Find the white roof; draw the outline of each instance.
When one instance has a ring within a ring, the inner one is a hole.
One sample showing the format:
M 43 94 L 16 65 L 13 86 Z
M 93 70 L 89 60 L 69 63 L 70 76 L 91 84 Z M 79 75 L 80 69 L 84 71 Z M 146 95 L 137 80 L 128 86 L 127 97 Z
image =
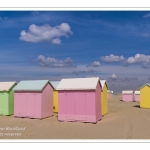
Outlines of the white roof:
M 133 91 L 122 91 L 122 94 L 133 94 Z
M 18 83 L 14 82 L 0 82 L 0 91 L 8 91 L 16 84 Z
M 140 91 L 136 91 L 133 93 L 137 94 L 140 94 Z
M 97 84 L 100 80 L 99 81 L 99 77 L 95 77 L 91 78 L 74 78 L 66 79 L 62 79 L 56 89 L 57 90 L 83 90 L 96 89 Z
M 113 91 L 110 92 L 113 93 Z
M 105 84 L 106 82 L 106 87 L 107 85 L 106 80 L 100 80 L 100 82 L 103 90 Z M 109 87 L 107 87 L 107 88 L 108 88 Z

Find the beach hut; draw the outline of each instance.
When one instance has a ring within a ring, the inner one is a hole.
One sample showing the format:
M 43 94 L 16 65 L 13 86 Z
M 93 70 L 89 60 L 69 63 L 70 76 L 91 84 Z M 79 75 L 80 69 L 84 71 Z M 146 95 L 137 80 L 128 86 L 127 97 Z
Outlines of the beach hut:
M 112 95 L 110 90 L 107 90 L 107 99 L 110 100 L 111 100 L 112 96 L 110 95 Z
M 95 78 L 78 78 L 66 79 L 62 79 L 56 89 L 57 91 L 58 89 L 58 98 L 59 96 L 58 103 L 58 120 L 61 121 L 71 121 L 88 122 L 95 123 L 101 119 L 102 118 L 101 107 L 101 84 L 98 76 Z
M 56 112 L 57 114 L 58 110 L 58 90 L 57 92 L 56 88 L 58 85 L 60 81 L 52 81 L 50 82 L 53 87 L 54 91 L 53 92 L 53 112 Z
M 143 108 L 150 108 L 150 84 L 146 83 L 148 84 L 143 85 L 139 90 L 140 90 L 140 107 Z
M 139 102 L 140 100 L 140 91 L 135 91 L 134 94 L 134 100 Z
M 15 82 L 0 82 L 0 115 L 10 115 L 14 114 L 14 93 L 12 89 L 14 88 L 12 87 L 15 87 L 17 83 Z
M 38 118 L 39 119 L 40 119 L 48 117 L 53 115 L 53 88 L 48 80 L 30 80 L 28 81 L 20 81 L 14 88 L 14 116 L 17 117 Z
M 108 104 L 107 93 L 108 87 L 106 81 L 107 80 L 100 80 L 102 88 L 101 93 L 101 103 L 102 109 L 101 107 L 102 112 L 102 116 L 108 113 Z
M 126 102 L 130 102 L 133 101 L 133 91 L 132 90 L 130 91 L 122 91 L 122 100 Z

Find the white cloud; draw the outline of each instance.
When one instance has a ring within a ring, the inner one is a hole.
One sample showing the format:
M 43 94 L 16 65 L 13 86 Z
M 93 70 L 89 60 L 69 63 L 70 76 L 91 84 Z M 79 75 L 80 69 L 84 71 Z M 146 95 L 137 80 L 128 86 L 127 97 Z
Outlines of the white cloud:
M 103 60 L 103 61 L 109 63 L 107 62 L 111 63 L 116 62 L 120 63 L 125 66 L 128 66 L 132 64 L 141 64 L 142 67 L 145 68 L 145 69 L 150 67 L 150 55 L 139 54 L 135 54 L 137 55 L 131 57 L 125 58 L 122 56 L 116 56 L 112 54 L 109 56 L 104 56 L 100 58 Z
M 72 59 L 69 57 L 64 60 L 65 61 L 61 60 L 60 60 L 50 57 L 45 58 L 43 55 L 39 55 L 36 60 L 32 60 L 32 63 L 37 65 L 41 67 L 57 68 L 61 68 L 66 67 L 64 68 L 68 67 L 66 68 L 71 67 L 75 67 L 75 65 L 73 63 Z
M 116 56 L 112 54 L 109 55 L 111 56 L 103 56 L 99 59 L 103 60 L 103 61 L 108 63 L 115 62 L 123 61 L 124 59 L 124 57 L 122 56 Z
M 134 57 L 130 57 L 125 61 L 129 64 L 141 64 L 144 69 L 145 67 L 145 69 L 150 67 L 150 55 L 138 54 L 137 53 Z
M 61 42 L 62 41 L 58 38 L 56 38 L 52 40 L 52 43 L 55 44 L 60 44 Z
M 112 74 L 111 78 L 112 76 L 112 79 L 117 79 L 118 77 L 114 74 Z
M 146 18 L 150 17 L 150 13 L 147 14 L 142 17 Z
M 93 63 L 87 66 L 88 67 L 100 67 L 100 62 L 98 61 L 94 61 Z
M 34 24 L 30 25 L 29 27 L 29 31 L 22 30 L 20 34 L 20 40 L 24 40 L 23 41 L 36 43 L 41 42 L 49 42 L 53 44 L 60 44 L 61 42 L 60 38 L 64 36 L 65 37 L 69 37 L 69 35 L 73 33 L 70 28 L 69 24 L 65 23 L 61 23 L 60 25 L 56 26 L 53 27 L 47 24 L 45 24 L 41 26 L 37 26 Z

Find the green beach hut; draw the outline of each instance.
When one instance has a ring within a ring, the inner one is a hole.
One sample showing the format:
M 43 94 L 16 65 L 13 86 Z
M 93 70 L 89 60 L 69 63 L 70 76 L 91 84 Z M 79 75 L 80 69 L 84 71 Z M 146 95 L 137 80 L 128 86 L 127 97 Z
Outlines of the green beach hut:
M 18 83 L 14 82 L 0 82 L 0 115 L 10 115 L 14 114 L 14 91 L 12 90 L 16 85 Z

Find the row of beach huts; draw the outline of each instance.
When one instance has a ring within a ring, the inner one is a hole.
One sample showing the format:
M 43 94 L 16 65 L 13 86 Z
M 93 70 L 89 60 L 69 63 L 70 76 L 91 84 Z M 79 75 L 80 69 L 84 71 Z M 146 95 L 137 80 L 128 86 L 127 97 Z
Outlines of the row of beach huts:
M 140 89 L 136 91 L 130 90 L 132 91 L 122 91 L 122 100 L 126 102 L 130 102 L 135 101 L 140 102 L 140 107 L 143 108 L 150 108 L 150 84 L 146 83 L 146 84 L 139 88 Z
M 58 121 L 69 121 L 90 122 L 95 123 L 102 119 L 102 117 L 108 113 L 108 99 L 113 99 L 113 91 L 110 91 L 106 82 L 106 80 L 100 80 L 99 77 L 94 77 L 92 78 L 77 78 L 63 79 L 60 81 L 38 80 L 20 81 L 19 83 L 15 82 L 0 82 L 0 115 L 14 115 L 14 117 L 36 118 L 40 119 L 48 117 L 53 116 L 53 113 L 58 113 Z

